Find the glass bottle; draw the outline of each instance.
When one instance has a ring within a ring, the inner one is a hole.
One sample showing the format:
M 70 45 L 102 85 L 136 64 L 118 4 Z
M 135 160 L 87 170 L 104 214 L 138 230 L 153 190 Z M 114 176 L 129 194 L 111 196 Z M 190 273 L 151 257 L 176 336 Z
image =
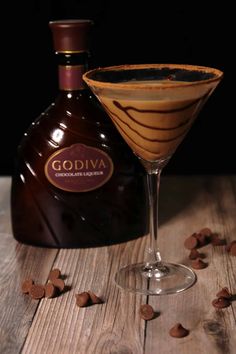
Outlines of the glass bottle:
M 34 121 L 25 134 L 18 147 L 15 172 L 12 179 L 11 200 L 11 209 L 13 233 L 15 239 L 23 243 L 40 246 L 64 248 L 91 247 L 118 243 L 144 235 L 146 231 L 146 221 L 145 174 L 143 168 L 118 133 L 96 99 L 82 81 L 82 74 L 87 70 L 88 50 L 88 34 L 91 24 L 91 20 L 66 20 L 49 22 L 53 36 L 54 46 L 59 66 L 59 93 L 54 103 Z

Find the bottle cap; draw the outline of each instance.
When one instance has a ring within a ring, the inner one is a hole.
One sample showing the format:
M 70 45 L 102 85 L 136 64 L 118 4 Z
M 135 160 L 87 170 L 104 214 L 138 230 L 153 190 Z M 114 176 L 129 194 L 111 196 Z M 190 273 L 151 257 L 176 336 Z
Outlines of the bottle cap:
M 48 23 L 52 31 L 54 47 L 55 51 L 61 53 L 71 53 L 88 52 L 88 33 L 90 28 L 93 23 L 91 20 L 85 19 L 72 19 L 70 20 L 66 20 L 52 21 Z

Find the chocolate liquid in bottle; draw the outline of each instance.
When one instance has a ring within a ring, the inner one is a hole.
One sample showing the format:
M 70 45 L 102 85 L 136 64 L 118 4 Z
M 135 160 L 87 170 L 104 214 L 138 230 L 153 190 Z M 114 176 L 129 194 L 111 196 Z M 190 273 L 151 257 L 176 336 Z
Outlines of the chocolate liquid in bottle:
M 24 136 L 18 147 L 15 172 L 12 179 L 11 200 L 11 213 L 14 238 L 23 243 L 40 246 L 64 248 L 91 247 L 113 244 L 121 242 L 144 235 L 146 231 L 146 221 L 145 172 L 138 160 L 117 132 L 110 119 L 82 80 L 82 75 L 87 69 L 88 47 L 88 34 L 91 24 L 90 20 L 66 20 L 50 22 L 56 55 L 58 60 L 59 82 L 59 93 L 55 101 L 32 124 Z

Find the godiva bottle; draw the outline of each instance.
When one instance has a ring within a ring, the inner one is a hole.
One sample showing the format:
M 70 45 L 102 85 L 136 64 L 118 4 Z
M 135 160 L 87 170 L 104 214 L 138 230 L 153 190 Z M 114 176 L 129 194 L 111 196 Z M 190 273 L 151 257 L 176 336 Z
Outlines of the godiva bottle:
M 50 22 L 53 36 L 55 50 L 59 66 L 59 94 L 54 103 L 34 121 L 24 136 L 18 148 L 16 171 L 12 180 L 11 203 L 12 224 L 14 237 L 21 242 L 38 246 L 55 247 L 90 247 L 117 243 L 143 235 L 146 230 L 145 200 L 144 184 L 144 171 L 138 161 L 116 131 L 103 109 L 82 81 L 82 75 L 87 69 L 88 45 L 88 32 L 91 25 L 91 20 L 65 20 Z

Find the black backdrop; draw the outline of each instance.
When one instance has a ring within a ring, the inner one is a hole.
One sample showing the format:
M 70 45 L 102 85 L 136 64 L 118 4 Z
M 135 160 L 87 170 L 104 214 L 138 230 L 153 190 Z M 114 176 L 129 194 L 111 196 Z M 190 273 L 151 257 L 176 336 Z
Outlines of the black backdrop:
M 70 18 L 92 18 L 95 23 L 92 34 L 91 50 L 93 55 L 93 66 L 101 66 L 125 63 L 178 63 L 195 64 L 215 67 L 224 71 L 225 77 L 205 106 L 188 135 L 165 169 L 165 173 L 236 173 L 234 126 L 233 65 L 233 34 L 234 22 L 232 9 L 224 7 L 205 7 L 196 2 L 186 4 L 155 1 L 150 0 L 144 1 L 122 0 L 118 1 L 92 0 L 25 0 L 14 7 L 14 18 L 7 18 L 2 37 L 7 49 L 2 56 L 4 61 L 2 86 L 4 85 L 3 105 L 1 137 L 0 174 L 12 174 L 16 148 L 26 128 L 53 100 L 57 92 L 57 70 L 52 48 L 51 34 L 47 24 L 51 20 Z M 12 32 L 9 31 L 9 23 Z

